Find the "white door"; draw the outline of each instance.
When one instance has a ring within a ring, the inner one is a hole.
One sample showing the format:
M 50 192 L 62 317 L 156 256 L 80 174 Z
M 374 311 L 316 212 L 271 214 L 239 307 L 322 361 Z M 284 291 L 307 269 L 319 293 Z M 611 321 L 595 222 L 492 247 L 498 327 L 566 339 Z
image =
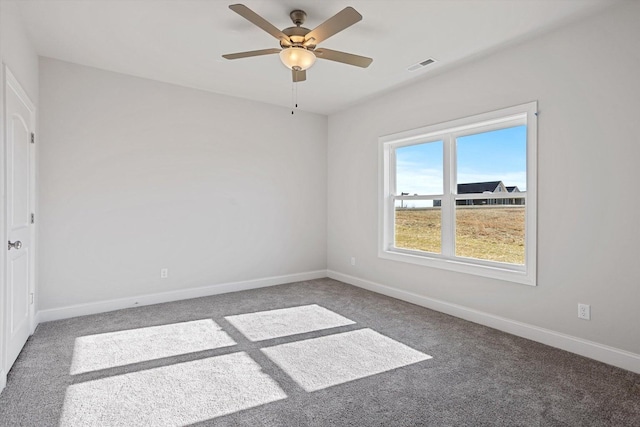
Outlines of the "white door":
M 5 320 L 6 334 L 6 373 L 10 369 L 32 331 L 33 308 L 32 279 L 33 249 L 32 245 L 33 235 L 32 218 L 34 183 L 32 136 L 35 120 L 35 111 L 33 105 L 9 70 L 5 66 L 5 129 L 6 217 L 6 234 L 9 241 L 4 243 L 6 259 L 6 300 Z

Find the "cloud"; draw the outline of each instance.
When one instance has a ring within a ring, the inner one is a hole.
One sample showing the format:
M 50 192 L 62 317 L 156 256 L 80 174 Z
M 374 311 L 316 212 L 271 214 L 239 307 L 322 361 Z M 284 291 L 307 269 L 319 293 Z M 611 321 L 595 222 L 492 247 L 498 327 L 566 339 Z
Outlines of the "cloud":
M 425 168 L 415 163 L 409 162 L 398 162 L 396 172 L 396 185 L 397 193 L 407 192 L 412 195 L 416 194 L 423 195 L 442 194 L 443 190 L 443 173 L 441 169 Z

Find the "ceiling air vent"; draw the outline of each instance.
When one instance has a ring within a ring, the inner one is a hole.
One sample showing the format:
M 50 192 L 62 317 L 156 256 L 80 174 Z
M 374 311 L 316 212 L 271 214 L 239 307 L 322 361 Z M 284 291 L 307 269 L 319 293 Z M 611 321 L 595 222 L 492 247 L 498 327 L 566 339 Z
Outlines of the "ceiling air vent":
M 436 62 L 436 60 L 432 58 L 428 58 L 428 59 L 422 61 L 416 64 L 409 67 L 407 71 L 416 71 Z

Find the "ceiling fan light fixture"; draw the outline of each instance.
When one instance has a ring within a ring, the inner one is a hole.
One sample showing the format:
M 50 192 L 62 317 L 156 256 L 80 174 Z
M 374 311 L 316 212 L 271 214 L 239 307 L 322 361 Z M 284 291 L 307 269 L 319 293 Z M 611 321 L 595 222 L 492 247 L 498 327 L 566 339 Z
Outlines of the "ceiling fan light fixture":
M 279 54 L 282 63 L 288 68 L 297 71 L 305 70 L 311 67 L 316 61 L 316 57 L 313 52 L 303 47 L 294 47 L 283 48 Z

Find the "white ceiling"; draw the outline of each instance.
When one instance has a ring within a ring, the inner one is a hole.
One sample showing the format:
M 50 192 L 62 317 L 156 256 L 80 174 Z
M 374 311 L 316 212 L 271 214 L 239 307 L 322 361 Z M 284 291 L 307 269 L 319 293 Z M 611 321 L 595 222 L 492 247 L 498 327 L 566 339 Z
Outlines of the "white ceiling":
M 362 21 L 325 41 L 319 46 L 371 57 L 375 60 L 367 70 L 321 59 L 307 72 L 308 80 L 298 84 L 298 101 L 301 109 L 324 114 L 332 113 L 413 79 L 426 77 L 462 61 L 548 30 L 612 4 L 611 0 L 255 0 L 24 0 L 19 3 L 25 25 L 39 55 L 103 69 L 283 106 L 291 106 L 292 88 L 290 71 L 282 65 L 277 55 L 272 55 L 229 61 L 221 58 L 221 54 L 278 47 L 277 40 L 229 9 L 228 5 L 240 1 L 279 28 L 293 26 L 288 15 L 291 10 L 301 8 L 309 15 L 304 26 L 312 29 L 345 7 L 352 6 L 364 16 Z M 430 57 L 437 59 L 437 63 L 419 71 L 409 72 L 408 67 Z

